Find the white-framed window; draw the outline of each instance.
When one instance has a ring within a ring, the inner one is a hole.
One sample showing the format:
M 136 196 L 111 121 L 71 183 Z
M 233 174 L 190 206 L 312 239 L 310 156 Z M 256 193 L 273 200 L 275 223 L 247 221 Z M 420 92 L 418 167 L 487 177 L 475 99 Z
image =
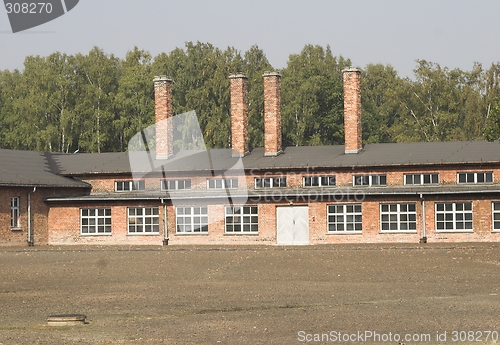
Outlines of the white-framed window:
M 386 175 L 384 174 L 377 174 L 375 175 L 353 175 L 353 186 L 385 186 L 386 184 Z
M 225 206 L 225 233 L 258 233 L 258 206 Z
M 205 206 L 190 206 L 186 207 L 176 207 L 176 232 L 181 234 L 190 233 L 208 233 L 208 208 Z
M 100 235 L 111 234 L 111 208 L 80 208 L 80 233 L 83 235 Z
M 361 233 L 362 229 L 362 208 L 361 204 L 342 204 L 340 205 L 327 205 L 328 233 Z
M 414 185 L 435 184 L 439 184 L 439 174 L 437 173 L 427 173 L 423 174 L 405 174 L 404 177 L 404 184 L 407 185 Z
M 489 183 L 493 183 L 493 172 L 461 172 L 457 173 L 457 183 L 462 184 L 468 184 Z
M 492 227 L 493 231 L 500 231 L 500 202 L 492 202 Z
M 137 191 L 141 191 L 145 190 L 145 181 L 143 180 L 128 180 L 126 181 L 115 181 L 115 191 L 118 192 Z
M 306 187 L 329 187 L 336 186 L 336 177 L 335 175 L 331 175 L 329 176 L 304 176 L 303 179 L 303 186 Z
M 469 231 L 473 231 L 473 221 L 472 202 L 446 202 L 442 203 L 435 203 L 436 230 L 438 232 L 446 232 Z
M 183 179 L 181 180 L 161 180 L 161 189 L 162 191 L 171 190 L 190 190 L 191 188 L 191 180 L 189 179 Z
M 413 232 L 416 231 L 416 203 L 400 203 L 396 204 L 380 204 L 381 232 L 400 232 L 409 231 Z
M 210 178 L 212 179 L 207 179 L 207 188 L 210 189 L 237 189 L 238 187 L 238 179 L 236 178 Z
M 282 176 L 280 177 L 271 177 L 255 178 L 255 187 L 256 189 L 267 188 L 282 188 L 286 187 L 286 177 Z
M 20 216 L 20 197 L 11 197 L 11 229 L 18 229 L 20 228 L 20 224 L 19 220 Z
M 159 207 L 138 207 L 136 208 L 128 208 L 128 234 L 159 234 Z

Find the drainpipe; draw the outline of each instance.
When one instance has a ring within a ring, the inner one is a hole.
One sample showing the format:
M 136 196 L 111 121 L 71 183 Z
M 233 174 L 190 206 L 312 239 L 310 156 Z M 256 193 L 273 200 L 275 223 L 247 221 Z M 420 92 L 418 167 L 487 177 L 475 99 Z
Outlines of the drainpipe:
M 168 237 L 168 231 L 167 212 L 167 206 L 164 199 L 160 199 L 163 206 L 163 210 L 164 218 L 163 216 L 164 230 L 164 235 L 163 244 L 164 246 L 168 245 L 169 238 Z
M 423 197 L 423 194 L 420 194 L 421 203 L 422 209 L 422 219 L 423 235 L 421 239 L 420 238 L 420 243 L 427 243 L 426 228 L 426 220 L 425 205 L 425 201 Z
M 31 219 L 31 193 L 35 193 L 36 191 L 36 187 L 35 185 L 32 192 L 28 192 L 27 195 L 28 208 L 27 209 L 27 233 L 28 231 L 27 237 L 27 241 L 29 246 L 33 246 L 34 244 L 34 242 L 32 238 Z

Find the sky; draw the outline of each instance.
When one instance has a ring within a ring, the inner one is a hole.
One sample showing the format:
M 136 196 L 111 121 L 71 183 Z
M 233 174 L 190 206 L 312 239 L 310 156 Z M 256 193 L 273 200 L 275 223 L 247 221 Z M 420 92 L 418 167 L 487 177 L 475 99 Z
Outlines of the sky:
M 108 53 L 122 58 L 136 46 L 149 52 L 154 56 L 184 46 L 188 41 L 210 43 L 222 49 L 232 46 L 244 53 L 254 44 L 262 49 L 275 69 L 285 68 L 290 54 L 298 54 L 306 44 L 330 46 L 334 55 L 350 59 L 353 65 L 362 68 L 368 64 L 382 63 L 392 65 L 402 77 L 412 77 L 417 58 L 438 63 L 443 67 L 471 70 L 476 61 L 486 68 L 500 60 L 500 45 L 498 41 L 500 30 L 500 1 L 496 0 L 342 0 L 253 0 L 249 1 L 229 0 L 196 1 L 192 0 L 173 1 L 168 0 L 81 0 L 75 8 L 61 17 L 29 30 L 12 34 L 5 7 L 0 7 L 0 70 L 22 69 L 25 57 L 32 55 L 47 56 L 57 51 L 65 54 L 88 53 L 95 45 Z

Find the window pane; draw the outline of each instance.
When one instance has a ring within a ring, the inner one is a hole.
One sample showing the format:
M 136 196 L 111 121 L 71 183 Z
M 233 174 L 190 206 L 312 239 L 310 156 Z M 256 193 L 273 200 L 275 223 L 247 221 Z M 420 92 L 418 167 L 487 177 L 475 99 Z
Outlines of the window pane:
M 315 177 L 317 176 L 309 178 L 311 179 L 311 186 L 318 186 L 320 185 L 319 181 L 319 177 Z
M 423 183 L 426 184 L 430 184 L 431 182 L 431 175 L 429 174 L 424 174 L 423 177 Z
M 466 183 L 466 174 L 464 173 L 459 173 L 458 176 L 458 182 L 461 183 Z
M 439 174 L 432 174 L 432 183 L 434 184 L 438 184 L 439 182 Z
M 474 183 L 474 175 L 476 174 L 472 173 L 468 173 L 466 174 L 467 178 L 466 176 L 467 180 L 467 183 Z
M 476 175 L 477 183 L 484 183 L 485 181 L 485 173 L 477 173 Z
M 493 173 L 491 172 L 489 172 L 484 175 L 486 175 L 485 178 L 485 182 L 490 183 L 494 182 L 493 181 Z

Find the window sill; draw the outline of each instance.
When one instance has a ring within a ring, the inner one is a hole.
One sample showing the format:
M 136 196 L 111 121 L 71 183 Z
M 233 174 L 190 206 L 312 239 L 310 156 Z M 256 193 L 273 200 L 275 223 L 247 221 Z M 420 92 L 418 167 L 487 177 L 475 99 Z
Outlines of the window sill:
M 17 232 L 22 231 L 22 228 L 18 227 L 14 227 L 10 229 L 12 230 L 11 231 Z
M 127 236 L 158 236 L 161 234 L 158 232 L 154 233 L 127 233 Z
M 210 234 L 207 232 L 186 232 L 184 233 L 175 233 L 174 237 L 175 236 L 197 236 L 201 235 L 202 236 L 206 236 Z
M 327 235 L 361 235 L 362 233 L 362 231 L 339 231 L 335 232 L 327 232 Z
M 110 233 L 80 233 L 80 236 L 85 237 L 104 236 L 111 236 L 114 234 Z
M 492 185 L 495 183 L 491 182 L 481 182 L 473 183 L 475 182 L 463 183 L 457 182 L 457 185 Z
M 383 230 L 379 231 L 379 234 L 417 234 L 417 231 L 415 230 Z
M 435 230 L 435 233 L 474 233 L 474 230 Z
M 303 186 L 303 188 L 310 189 L 334 189 L 338 187 L 336 186 Z
M 355 185 L 351 187 L 355 188 L 385 188 L 389 186 L 386 185 Z
M 239 233 L 224 233 L 224 236 L 259 236 L 259 233 L 257 232 L 243 232 Z

